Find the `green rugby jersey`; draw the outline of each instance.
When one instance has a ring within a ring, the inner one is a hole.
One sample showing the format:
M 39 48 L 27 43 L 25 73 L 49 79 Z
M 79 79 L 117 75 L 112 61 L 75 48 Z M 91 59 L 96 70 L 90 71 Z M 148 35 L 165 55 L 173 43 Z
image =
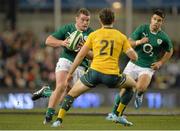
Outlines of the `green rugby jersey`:
M 51 35 L 54 37 L 61 40 L 65 40 L 69 35 L 70 34 L 75 31 L 77 30 L 74 23 L 70 23 L 72 24 L 67 24 L 61 27 L 55 32 Z M 73 62 L 78 52 L 76 52 L 69 50 L 65 47 L 62 47 L 63 49 L 60 54 L 60 58 L 65 58 Z M 88 35 L 92 32 L 93 32 L 93 29 L 92 28 L 88 28 L 87 30 L 82 32 L 83 34 L 84 39 L 86 40 Z M 87 58 L 85 58 L 81 64 L 81 66 L 88 67 L 89 63 L 89 62 Z
M 138 56 L 138 60 L 135 62 L 134 63 L 139 66 L 144 67 L 150 67 L 152 63 L 156 62 L 161 58 L 163 53 L 166 52 L 170 52 L 171 48 L 173 48 L 172 43 L 170 39 L 166 33 L 161 30 L 156 33 L 152 33 L 150 30 L 150 24 L 145 24 L 140 26 L 130 35 L 130 38 L 134 40 L 139 40 L 144 37 L 148 37 L 149 41 L 148 43 L 145 43 L 141 45 L 139 45 L 135 47 L 135 51 L 137 52 Z

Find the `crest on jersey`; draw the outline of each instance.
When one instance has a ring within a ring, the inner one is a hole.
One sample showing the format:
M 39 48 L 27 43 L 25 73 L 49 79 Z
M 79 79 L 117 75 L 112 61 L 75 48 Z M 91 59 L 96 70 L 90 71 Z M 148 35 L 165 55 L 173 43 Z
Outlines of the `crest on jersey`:
M 144 37 L 149 37 L 147 36 L 149 35 L 144 32 L 142 33 Z
M 162 44 L 162 40 L 161 39 L 157 39 L 157 41 L 158 45 Z
M 84 40 L 86 41 L 88 36 L 84 36 Z

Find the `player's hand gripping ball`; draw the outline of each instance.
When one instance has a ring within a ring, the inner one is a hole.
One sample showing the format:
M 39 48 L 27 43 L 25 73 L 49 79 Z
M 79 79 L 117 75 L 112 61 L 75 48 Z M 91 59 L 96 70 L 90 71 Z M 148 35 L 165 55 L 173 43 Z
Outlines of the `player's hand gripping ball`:
M 67 48 L 70 50 L 77 52 L 79 51 L 81 47 L 83 42 L 84 42 L 83 37 L 83 35 L 81 31 L 76 30 L 75 32 L 74 30 L 73 34 L 72 32 L 68 38 L 68 40 L 69 44 Z

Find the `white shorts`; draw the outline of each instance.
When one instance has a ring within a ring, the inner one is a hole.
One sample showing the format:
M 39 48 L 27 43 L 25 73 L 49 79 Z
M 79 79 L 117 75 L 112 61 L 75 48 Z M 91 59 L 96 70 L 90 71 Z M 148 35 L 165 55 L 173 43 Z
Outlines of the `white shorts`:
M 136 65 L 130 61 L 129 61 L 124 70 L 123 73 L 129 75 L 130 76 L 135 80 L 137 80 L 140 75 L 144 74 L 148 74 L 150 77 L 151 79 L 154 73 L 156 71 L 150 68 L 142 67 L 141 67 L 137 65 Z
M 58 63 L 57 61 L 55 72 L 63 71 L 67 71 L 68 72 L 72 64 L 73 63 L 69 60 L 65 58 L 59 58 Z M 72 87 L 84 73 L 85 71 L 85 67 L 79 66 L 78 67 L 73 74 L 73 77 L 70 83 L 71 88 Z

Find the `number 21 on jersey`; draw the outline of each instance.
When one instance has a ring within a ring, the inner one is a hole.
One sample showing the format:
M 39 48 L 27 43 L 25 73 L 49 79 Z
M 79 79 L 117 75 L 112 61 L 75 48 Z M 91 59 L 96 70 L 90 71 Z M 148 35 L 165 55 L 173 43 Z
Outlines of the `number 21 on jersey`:
M 102 46 L 100 50 L 100 55 L 108 55 L 112 56 L 113 54 L 114 44 L 114 40 L 108 40 L 110 41 L 106 40 L 101 40 L 100 43 Z M 110 49 L 110 50 L 107 49 L 111 48 Z

